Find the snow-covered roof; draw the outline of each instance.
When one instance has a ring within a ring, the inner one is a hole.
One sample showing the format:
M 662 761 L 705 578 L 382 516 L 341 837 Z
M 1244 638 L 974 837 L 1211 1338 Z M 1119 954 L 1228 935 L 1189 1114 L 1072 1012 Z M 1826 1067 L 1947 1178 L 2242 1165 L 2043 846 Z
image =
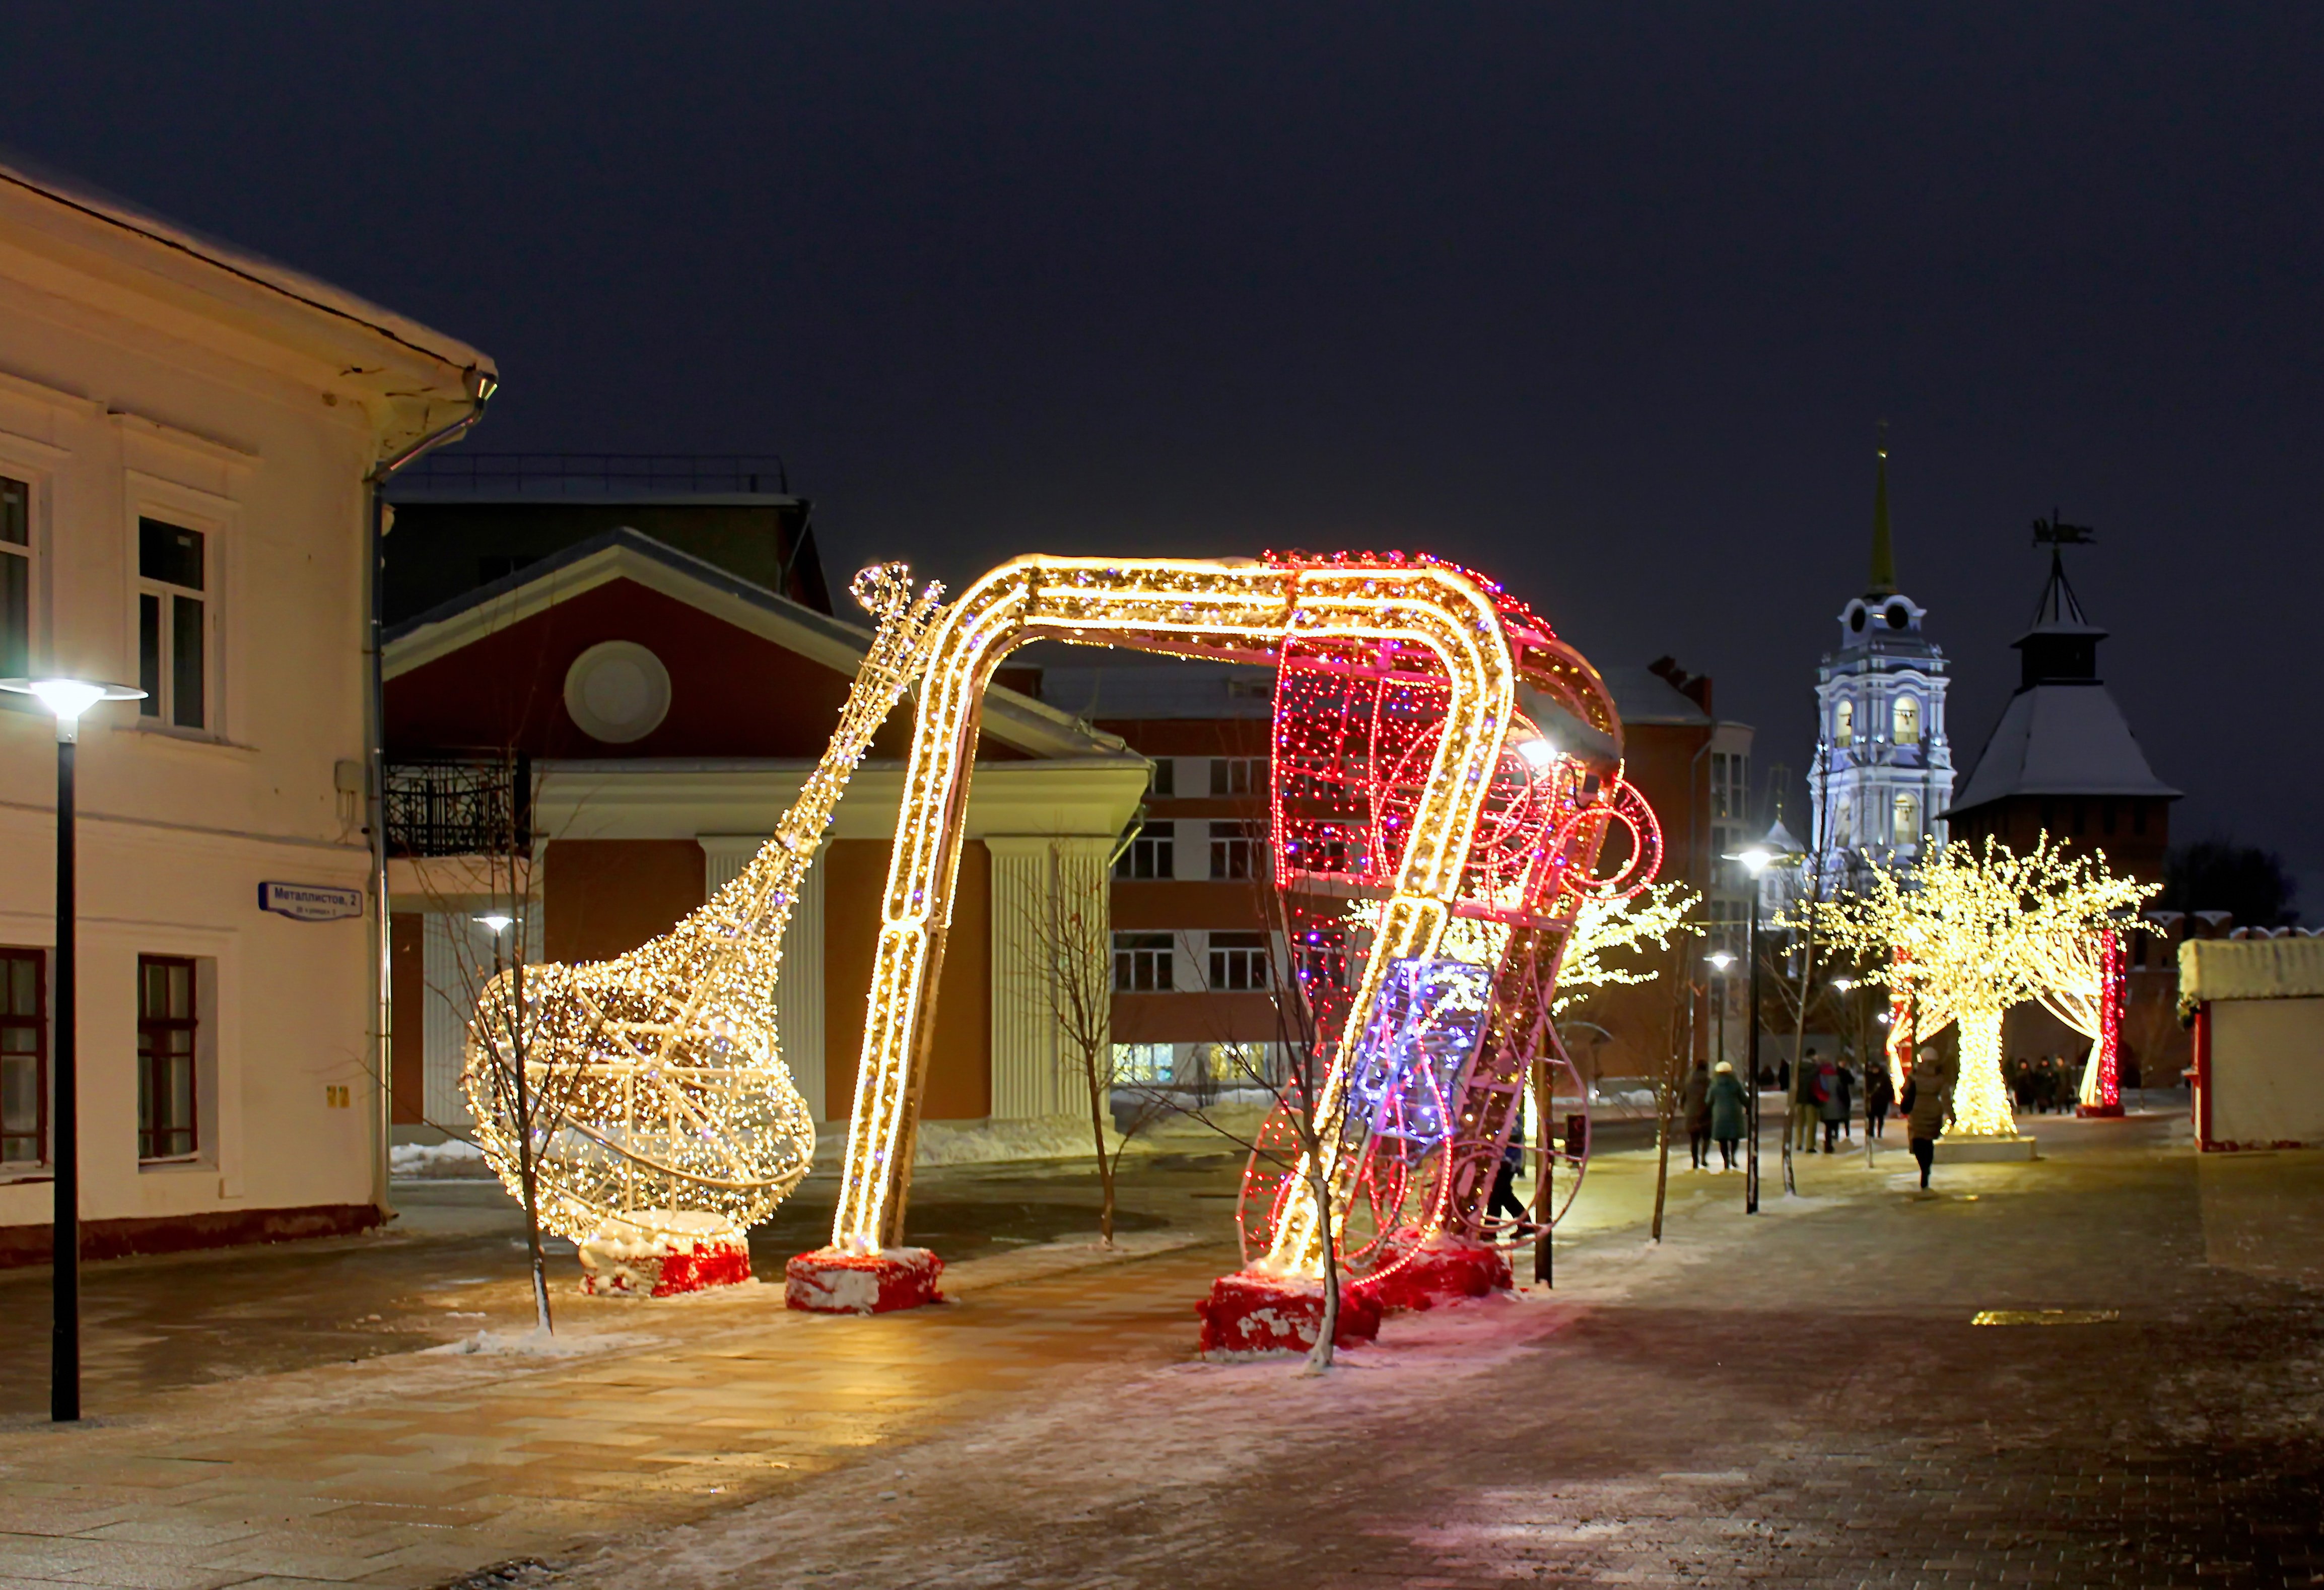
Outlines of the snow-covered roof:
M 332 284 L 246 249 L 217 239 L 106 193 L 85 181 L 50 171 L 13 154 L 0 167 L 0 182 L 42 198 L 168 249 L 202 261 L 244 281 L 262 286 L 314 310 L 354 324 L 456 369 L 478 371 L 496 378 L 496 367 L 489 356 L 466 344 Z
M 2206 1001 L 2324 996 L 2324 940 L 2311 937 L 2246 940 L 2188 939 L 2179 949 L 2180 1001 L 2182 1012 Z
M 1617 664 L 1601 668 L 1600 673 L 1612 697 L 1621 722 L 1626 726 L 1646 724 L 1707 726 L 1713 721 L 1696 703 L 1671 685 L 1668 680 L 1646 667 Z
M 2040 794 L 2175 797 L 2181 792 L 2157 780 L 2120 709 L 2103 685 L 2087 682 L 2033 686 L 2014 695 L 1951 809 L 1960 812 L 2015 795 Z

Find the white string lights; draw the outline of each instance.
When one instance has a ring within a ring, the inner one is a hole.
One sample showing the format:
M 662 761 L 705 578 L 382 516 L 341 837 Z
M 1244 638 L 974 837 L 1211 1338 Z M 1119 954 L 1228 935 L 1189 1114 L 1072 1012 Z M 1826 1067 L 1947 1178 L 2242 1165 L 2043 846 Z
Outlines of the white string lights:
M 512 1008 L 516 978 L 503 972 L 486 987 L 470 1027 L 464 1085 L 486 1159 L 513 1195 L 522 1197 L 511 1068 L 522 1065 L 532 1100 L 543 1225 L 578 1241 L 605 1231 L 633 1242 L 688 1244 L 703 1237 L 706 1215 L 725 1222 L 733 1241 L 798 1185 L 813 1161 L 814 1121 L 780 1055 L 775 997 L 783 933 L 822 835 L 872 737 L 924 666 L 942 587 L 913 593 L 908 569 L 892 563 L 860 572 L 853 593 L 879 624 L 825 752 L 770 840 L 742 874 L 666 934 L 610 962 L 524 966 L 522 1020 Z

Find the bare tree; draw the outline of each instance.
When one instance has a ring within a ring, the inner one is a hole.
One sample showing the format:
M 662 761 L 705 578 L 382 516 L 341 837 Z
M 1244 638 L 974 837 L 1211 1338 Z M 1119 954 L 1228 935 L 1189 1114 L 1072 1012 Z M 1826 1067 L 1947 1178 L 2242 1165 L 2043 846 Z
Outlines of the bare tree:
M 1662 1241 L 1665 1207 L 1670 1141 L 1693 1057 L 1695 1012 L 1701 987 L 1690 973 L 1691 952 L 1685 934 L 1674 934 L 1666 948 L 1667 973 L 1675 988 L 1667 1013 L 1667 1042 L 1663 1048 L 1655 1077 L 1656 1136 L 1657 1152 L 1655 1191 L 1651 1234 L 1655 1243 Z
M 1103 896 L 1070 898 L 1055 855 L 1050 857 L 1046 890 L 1022 906 L 1024 929 L 1038 957 L 1034 975 L 1055 1027 L 1065 1067 L 1084 1090 L 1089 1112 L 1101 1196 L 1100 1236 L 1105 1248 L 1114 1246 L 1120 1160 L 1137 1132 L 1167 1110 L 1165 1102 L 1149 1089 L 1131 1088 L 1133 1110 L 1109 1149 L 1107 1129 L 1114 1094 L 1123 1082 L 1111 1033 L 1112 961 L 1110 924 L 1103 911 Z

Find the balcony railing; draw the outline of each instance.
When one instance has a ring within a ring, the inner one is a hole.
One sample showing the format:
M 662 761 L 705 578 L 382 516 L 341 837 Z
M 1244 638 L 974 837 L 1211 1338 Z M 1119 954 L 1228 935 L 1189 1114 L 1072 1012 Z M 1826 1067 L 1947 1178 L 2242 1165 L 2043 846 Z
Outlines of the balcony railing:
M 410 857 L 529 854 L 531 845 L 531 775 L 529 757 L 451 756 L 392 761 L 387 764 L 383 793 L 388 854 Z

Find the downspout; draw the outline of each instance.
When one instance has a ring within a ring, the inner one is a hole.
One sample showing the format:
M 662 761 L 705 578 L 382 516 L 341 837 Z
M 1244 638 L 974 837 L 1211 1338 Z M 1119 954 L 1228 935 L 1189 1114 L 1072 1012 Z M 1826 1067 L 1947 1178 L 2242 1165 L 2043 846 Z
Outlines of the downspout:
M 383 636 L 383 547 L 386 505 L 383 489 L 392 476 L 432 449 L 461 437 L 480 420 L 497 384 L 493 377 L 472 367 L 464 375 L 472 398 L 468 412 L 374 466 L 363 479 L 366 493 L 367 552 L 364 568 L 365 628 L 364 759 L 366 766 L 366 830 L 370 840 L 374 942 L 371 957 L 373 1022 L 372 1047 L 376 1086 L 372 1117 L 372 1202 L 383 1225 L 396 1216 L 390 1201 L 389 1154 L 392 1123 L 392 934 L 384 821 Z

